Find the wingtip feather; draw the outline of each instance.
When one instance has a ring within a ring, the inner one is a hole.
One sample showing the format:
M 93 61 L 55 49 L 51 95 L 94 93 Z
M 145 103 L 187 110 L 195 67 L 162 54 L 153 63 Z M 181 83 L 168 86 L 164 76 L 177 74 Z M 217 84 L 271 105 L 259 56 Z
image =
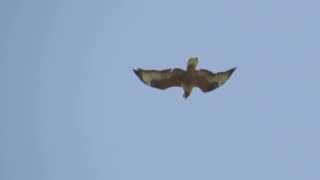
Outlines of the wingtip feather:
M 233 73 L 237 68 L 235 67 L 233 68 L 228 71 L 229 76 L 231 76 Z
M 137 69 L 133 69 L 133 71 L 139 79 L 143 82 L 144 82 L 141 75 L 141 69 L 139 68 Z
M 139 70 L 137 69 L 133 69 L 133 71 L 138 77 L 139 75 Z
M 227 76 L 227 78 L 230 78 L 231 76 L 237 68 L 235 67 L 231 69 L 227 71 L 226 70 Z

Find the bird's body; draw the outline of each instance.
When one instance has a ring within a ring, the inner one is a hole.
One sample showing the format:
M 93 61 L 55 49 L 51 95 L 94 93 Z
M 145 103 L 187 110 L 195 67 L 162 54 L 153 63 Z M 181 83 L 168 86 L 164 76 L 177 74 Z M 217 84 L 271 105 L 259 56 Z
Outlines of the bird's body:
M 235 68 L 229 70 L 224 72 L 214 73 L 204 69 L 197 70 L 196 67 L 198 63 L 198 58 L 193 57 L 188 60 L 186 71 L 178 68 L 161 70 L 146 70 L 140 69 L 134 70 L 135 74 L 138 76 L 141 81 L 150 86 L 155 88 L 162 89 L 166 89 L 170 87 L 182 87 L 184 91 L 183 97 L 186 98 L 191 94 L 193 87 L 198 87 L 204 92 L 208 92 L 213 90 L 219 87 L 226 82 L 233 72 L 234 72 Z

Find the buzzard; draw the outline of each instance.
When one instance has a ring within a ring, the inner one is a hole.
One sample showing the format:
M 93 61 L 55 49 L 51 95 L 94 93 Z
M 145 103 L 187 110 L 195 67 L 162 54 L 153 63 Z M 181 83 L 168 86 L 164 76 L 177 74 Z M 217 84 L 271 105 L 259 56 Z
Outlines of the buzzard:
M 171 87 L 182 87 L 184 91 L 183 97 L 185 98 L 189 97 L 192 91 L 193 87 L 198 87 L 204 92 L 208 92 L 213 90 L 223 85 L 229 78 L 235 70 L 236 68 L 231 69 L 223 72 L 213 73 L 208 70 L 204 69 L 197 70 L 196 67 L 199 61 L 197 57 L 189 57 L 186 71 L 179 68 L 160 70 L 146 70 L 138 68 L 139 69 L 133 69 L 134 72 L 143 83 L 152 87 L 164 90 Z

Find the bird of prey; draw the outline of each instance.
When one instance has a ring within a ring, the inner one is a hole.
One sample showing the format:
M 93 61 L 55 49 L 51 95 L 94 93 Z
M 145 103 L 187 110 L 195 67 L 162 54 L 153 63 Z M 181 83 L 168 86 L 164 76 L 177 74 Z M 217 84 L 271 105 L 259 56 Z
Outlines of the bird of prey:
M 198 57 L 192 57 L 188 59 L 186 71 L 179 68 L 168 69 L 160 70 L 145 70 L 140 68 L 136 69 L 133 69 L 134 72 L 142 82 L 149 86 L 163 90 L 172 87 L 182 87 L 184 91 L 183 97 L 185 98 L 189 97 L 192 91 L 193 87 L 198 87 L 204 92 L 208 92 L 213 90 L 223 85 L 229 78 L 235 70 L 237 68 L 233 68 L 223 72 L 213 73 L 208 70 L 204 69 L 197 70 L 196 67 L 199 62 Z

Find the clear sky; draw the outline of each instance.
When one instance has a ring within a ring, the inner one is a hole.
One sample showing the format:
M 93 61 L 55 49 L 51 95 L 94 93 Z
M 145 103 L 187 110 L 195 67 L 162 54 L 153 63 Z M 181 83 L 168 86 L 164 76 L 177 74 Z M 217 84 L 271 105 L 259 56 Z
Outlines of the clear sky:
M 138 0 L 54 0 L 1 0 L 0 6 L 0 180 L 154 180 L 214 180 L 320 180 L 320 174 L 320 94 L 319 74 L 320 60 L 320 2 L 316 0 L 274 0 L 262 1 L 246 0 L 184 1 L 160 0 L 156 1 Z M 160 69 L 175 67 L 185 68 L 189 56 L 198 56 L 200 60 L 199 66 L 213 71 L 220 71 L 235 67 L 239 68 L 224 86 L 213 92 L 204 94 L 197 88 L 186 101 L 182 96 L 182 90 L 177 88 L 161 91 L 143 85 L 131 70 L 138 67 Z

